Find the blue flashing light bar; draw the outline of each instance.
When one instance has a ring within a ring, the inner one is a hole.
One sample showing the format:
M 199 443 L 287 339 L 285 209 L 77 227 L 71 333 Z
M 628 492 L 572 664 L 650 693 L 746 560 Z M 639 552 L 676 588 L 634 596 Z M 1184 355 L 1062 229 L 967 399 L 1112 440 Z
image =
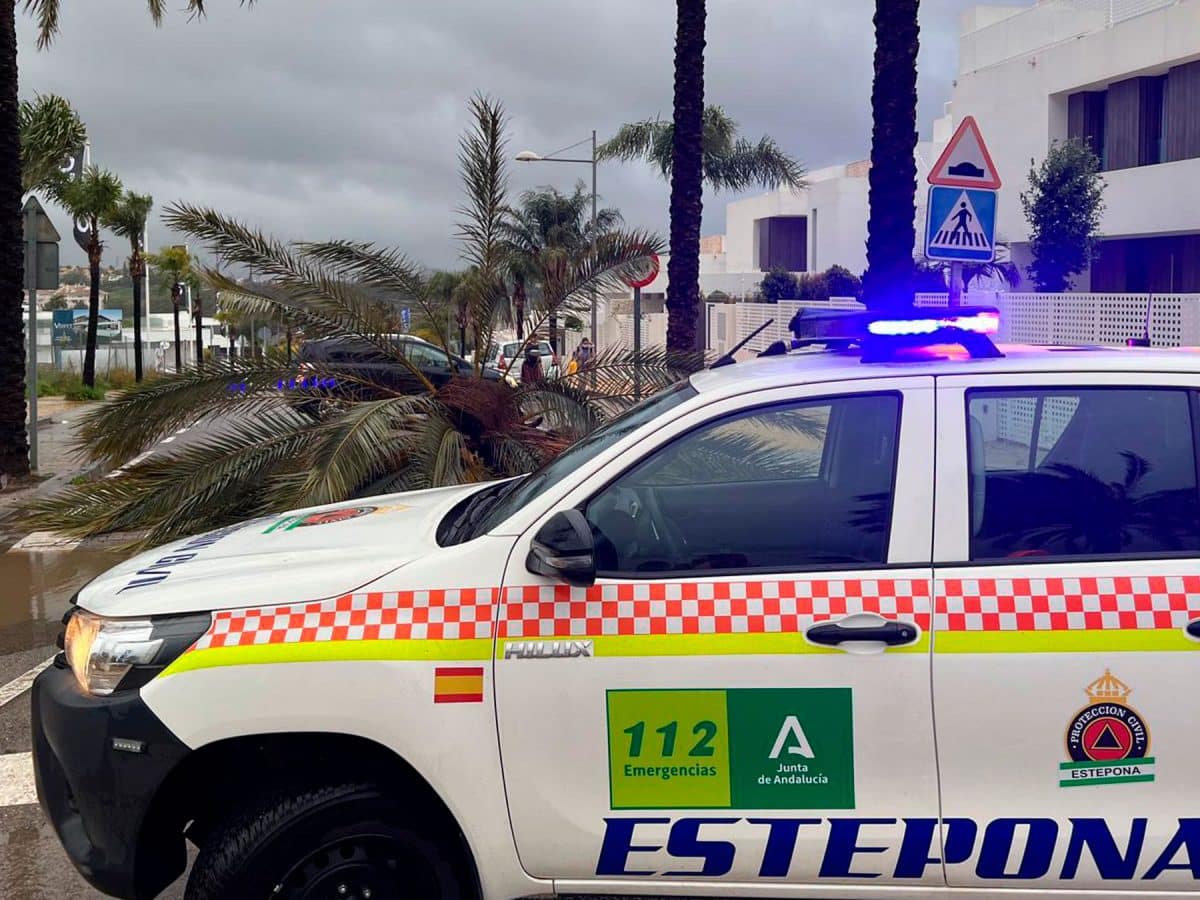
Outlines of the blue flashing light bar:
M 972 358 L 994 358 L 1002 355 L 988 337 L 999 331 L 999 311 L 989 307 L 958 307 L 946 310 L 914 309 L 901 312 L 820 310 L 804 309 L 794 317 L 789 326 L 794 335 L 793 348 L 819 344 L 832 348 L 861 347 L 863 362 L 878 362 L 929 359 L 931 350 L 948 346 L 959 346 Z

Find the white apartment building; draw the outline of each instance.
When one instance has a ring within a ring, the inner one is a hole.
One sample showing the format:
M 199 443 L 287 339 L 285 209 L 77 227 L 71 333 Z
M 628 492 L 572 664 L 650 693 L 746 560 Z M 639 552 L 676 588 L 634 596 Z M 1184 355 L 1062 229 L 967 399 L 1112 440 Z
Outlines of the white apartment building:
M 1200 0 L 1042 0 L 1034 5 L 979 6 L 964 15 L 959 47 L 959 71 L 948 112 L 955 123 L 968 113 L 978 120 L 1002 178 L 997 227 L 999 238 L 1013 242 L 1015 261 L 1027 261 L 1028 228 L 1019 201 L 1032 160 L 1040 161 L 1053 141 L 1071 136 L 1088 141 L 1101 159 L 1106 182 L 1102 253 L 1090 271 L 1076 280 L 1075 289 L 1109 292 L 1200 291 Z M 939 123 L 943 141 L 951 123 Z
M 932 141 L 917 145 L 917 231 L 920 250 L 928 172 L 964 115 L 976 117 L 1002 180 L 996 233 L 1022 268 L 1028 261 L 1028 229 L 1018 196 L 1026 187 L 1031 161 L 1041 162 L 1053 141 L 1073 136 L 1089 141 L 1100 157 L 1107 183 L 1101 258 L 1075 281 L 1075 290 L 1113 292 L 1200 291 L 1200 0 L 1041 0 L 1035 3 L 978 6 L 962 15 L 958 71 L 945 116 L 933 122 Z M 838 263 L 856 274 L 864 271 L 869 162 L 857 162 L 811 172 L 804 191 L 776 190 L 726 204 L 726 234 L 702 247 L 700 289 L 739 297 L 752 293 L 765 272 L 778 266 L 795 272 L 816 272 Z M 660 277 L 645 290 L 650 297 L 666 291 L 665 264 Z

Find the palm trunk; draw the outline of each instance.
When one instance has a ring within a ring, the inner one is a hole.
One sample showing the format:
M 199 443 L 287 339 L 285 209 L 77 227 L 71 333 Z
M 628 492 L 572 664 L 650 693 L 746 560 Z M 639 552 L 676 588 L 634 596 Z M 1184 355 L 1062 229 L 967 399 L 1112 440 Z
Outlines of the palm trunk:
M 143 301 L 143 278 L 145 271 L 145 267 L 139 256 L 135 255 L 130 258 L 130 271 L 133 283 L 132 288 L 133 292 L 134 352 L 135 382 L 143 381 L 143 365 L 141 316 Z
M 175 371 L 177 373 L 182 371 L 181 330 L 180 325 L 180 308 L 177 300 L 173 305 L 174 331 Z
M 863 302 L 875 308 L 904 308 L 913 306 L 913 253 L 915 241 L 915 211 L 916 169 L 914 153 L 917 140 L 916 121 L 916 61 L 919 44 L 918 0 L 876 0 L 875 24 L 875 72 L 872 93 L 873 126 L 871 164 L 869 175 L 869 212 L 867 250 L 868 267 L 863 284 Z
M 195 320 L 196 350 L 196 361 L 197 369 L 201 369 L 203 365 L 202 324 L 202 302 L 198 288 L 195 293 L 195 297 L 193 313 Z
M 668 286 L 666 303 L 668 312 L 667 349 L 676 352 L 693 352 L 696 347 L 696 330 L 699 311 L 699 247 L 702 211 L 703 170 L 702 161 L 704 87 L 705 0 L 677 0 L 677 29 L 675 49 L 674 110 L 670 211 L 670 256 L 668 264 Z
M 18 76 L 15 28 L 15 0 L 0 0 L 0 157 L 6 161 L 0 180 L 0 474 L 17 477 L 29 475 L 28 443 L 26 428 L 25 372 L 26 356 L 22 318 L 24 245 L 21 207 L 22 193 L 18 123 Z M 36 348 L 36 338 L 30 341 L 31 350 Z
M 86 335 L 86 342 L 82 376 L 83 384 L 89 388 L 95 386 L 95 369 L 99 311 L 100 273 L 101 251 L 99 247 L 99 225 L 97 221 L 93 225 L 93 245 L 88 249 L 90 282 L 89 289 L 89 314 Z
M 524 320 L 526 301 L 527 300 L 524 282 L 523 278 L 517 277 L 514 280 L 513 302 L 516 334 L 517 341 L 523 341 L 524 337 Z

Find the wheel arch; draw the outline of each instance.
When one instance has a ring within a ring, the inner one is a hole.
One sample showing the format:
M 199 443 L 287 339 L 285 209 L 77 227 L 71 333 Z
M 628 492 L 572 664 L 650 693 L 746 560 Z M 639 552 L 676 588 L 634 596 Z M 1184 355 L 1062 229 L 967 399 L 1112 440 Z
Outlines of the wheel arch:
M 153 896 L 181 873 L 186 865 L 185 837 L 201 845 L 215 824 L 230 813 L 237 798 L 244 798 L 294 785 L 314 786 L 352 778 L 375 782 L 397 799 L 399 808 L 417 810 L 421 824 L 457 847 L 463 865 L 469 867 L 469 880 L 479 893 L 480 880 L 474 853 L 464 830 L 433 786 L 403 757 L 379 742 L 358 735 L 329 732 L 277 732 L 225 738 L 196 748 L 171 771 L 151 802 L 140 831 L 136 856 L 138 896 Z

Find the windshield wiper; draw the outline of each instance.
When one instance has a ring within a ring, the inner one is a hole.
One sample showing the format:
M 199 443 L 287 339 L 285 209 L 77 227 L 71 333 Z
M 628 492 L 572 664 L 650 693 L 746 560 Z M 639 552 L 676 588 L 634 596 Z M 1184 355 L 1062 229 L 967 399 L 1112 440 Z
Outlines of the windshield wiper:
M 527 476 L 523 476 L 506 483 L 482 489 L 470 498 L 447 535 L 450 542 L 458 543 L 460 539 L 473 537 L 474 528 L 482 518 L 512 491 L 524 481 Z

